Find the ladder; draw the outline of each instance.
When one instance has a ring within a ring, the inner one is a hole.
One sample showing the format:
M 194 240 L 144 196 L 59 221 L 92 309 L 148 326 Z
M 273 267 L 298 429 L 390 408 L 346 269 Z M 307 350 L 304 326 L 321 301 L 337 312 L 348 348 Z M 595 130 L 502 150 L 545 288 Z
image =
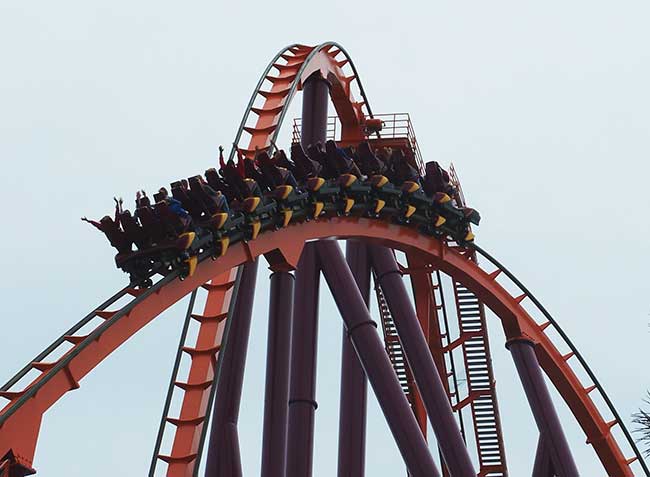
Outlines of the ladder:
M 403 391 L 406 396 L 409 403 L 413 406 L 414 381 L 401 344 L 392 315 L 390 311 L 381 287 L 378 283 L 375 275 L 375 288 L 379 309 L 386 350 L 397 376 Z
M 462 347 L 469 395 L 454 405 L 454 410 L 459 411 L 470 405 L 476 441 L 480 468 L 478 476 L 483 477 L 508 477 L 504 445 L 497 401 L 494 376 L 490 357 L 484 306 L 473 293 L 457 281 L 453 281 L 454 292 L 460 335 L 455 342 Z
M 432 352 L 434 359 L 439 366 L 439 373 L 450 402 L 459 422 L 459 426 L 462 437 L 466 442 L 466 434 L 462 411 L 458 406 L 460 399 L 459 380 L 454 357 L 447 308 L 444 293 L 442 278 L 439 269 L 435 273 L 431 273 L 432 305 L 431 321 L 430 326 L 436 326 L 438 330 L 437 347 L 438 353 Z M 440 355 L 438 360 L 436 354 Z

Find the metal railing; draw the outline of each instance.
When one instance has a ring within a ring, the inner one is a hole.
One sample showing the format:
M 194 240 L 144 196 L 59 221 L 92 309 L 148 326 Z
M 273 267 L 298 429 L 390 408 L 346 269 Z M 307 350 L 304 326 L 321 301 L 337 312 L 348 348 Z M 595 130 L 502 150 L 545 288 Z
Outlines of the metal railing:
M 326 139 L 331 140 L 338 141 L 340 138 L 340 123 L 337 116 L 330 116 L 327 118 L 326 133 Z M 301 118 L 295 118 L 293 122 L 292 133 L 292 144 L 299 143 L 301 142 Z
M 412 122 L 408 113 L 389 113 L 387 114 L 377 114 L 372 117 L 376 119 L 382 120 L 382 130 L 378 132 L 374 132 L 366 136 L 370 141 L 377 140 L 405 139 L 413 155 L 414 160 L 421 175 L 424 175 L 424 164 L 415 133 Z M 337 116 L 328 116 L 327 125 L 326 140 L 340 141 L 340 135 L 341 129 L 340 122 Z M 295 118 L 292 131 L 292 143 L 299 143 L 301 139 L 301 118 Z

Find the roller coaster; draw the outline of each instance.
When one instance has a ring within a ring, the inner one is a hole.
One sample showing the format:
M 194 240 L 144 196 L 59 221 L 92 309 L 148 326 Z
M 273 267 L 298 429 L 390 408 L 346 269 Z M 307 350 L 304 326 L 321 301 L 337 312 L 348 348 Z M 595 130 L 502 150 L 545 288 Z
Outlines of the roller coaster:
M 259 258 L 263 256 L 271 267 L 261 472 L 264 477 L 303 477 L 312 475 L 314 438 L 319 279 L 323 274 L 343 320 L 338 476 L 365 476 L 365 433 L 367 382 L 371 385 L 410 476 L 504 477 L 509 475 L 487 331 L 486 306 L 499 319 L 539 435 L 531 472 L 534 477 L 572 477 L 580 475 L 570 447 L 581 443 L 569 443 L 553 403 L 547 380 L 565 401 L 607 475 L 614 477 L 650 476 L 649 470 L 618 412 L 583 357 L 547 310 L 512 273 L 474 242 L 471 227 L 479 222 L 476 214 L 469 213 L 456 171 L 449 169 L 454 194 L 425 194 L 416 181 L 397 183 L 380 174 L 362 176 L 346 173 L 326 178 L 312 175 L 295 187 L 280 184 L 263 196 L 242 197 L 232 212 L 210 211 L 197 227 L 156 248 L 118 254 L 115 262 L 130 276 L 129 283 L 69 329 L 0 388 L 0 397 L 6 401 L 0 412 L 0 477 L 19 477 L 34 474 L 36 446 L 45 412 L 69 391 L 79 388 L 83 378 L 134 334 L 179 300 L 190 298 L 147 475 L 196 476 L 204 459 L 206 477 L 242 476 L 242 467 L 237 426 Z M 343 46 L 330 42 L 314 46 L 295 44 L 282 49 L 266 67 L 247 106 L 228 159 L 239 152 L 244 159 L 273 151 L 292 98 L 302 92 L 302 117 L 293 124 L 292 142 L 304 147 L 334 139 L 341 148 L 364 143 L 403 151 L 407 161 L 424 177 L 426 168 L 408 114 L 374 115 L 354 64 Z M 373 290 L 379 307 L 377 324 L 368 308 Z M 192 360 L 187 376 L 180 371 L 183 355 Z M 199 293 L 207 296 L 203 310 L 194 310 Z M 172 398 L 182 401 L 180 413 L 171 415 Z M 437 448 L 432 452 L 428 431 L 430 423 Z M 191 326 L 199 327 L 195 342 L 189 339 Z M 345 256 L 335 241 L 346 240 Z M 337 116 L 327 116 L 330 99 Z M 410 278 L 410 295 L 403 277 Z

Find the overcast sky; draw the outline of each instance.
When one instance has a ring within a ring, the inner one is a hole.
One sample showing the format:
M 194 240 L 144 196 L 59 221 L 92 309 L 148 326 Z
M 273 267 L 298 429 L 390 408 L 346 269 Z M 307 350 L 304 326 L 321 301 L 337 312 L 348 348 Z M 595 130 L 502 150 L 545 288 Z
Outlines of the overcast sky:
M 43 348 L 126 282 L 126 276 L 114 268 L 112 250 L 101 234 L 79 220 L 79 216 L 100 217 L 112 208 L 112 196 L 121 194 L 130 203 L 137 188 L 153 189 L 215 165 L 217 145 L 231 143 L 251 92 L 266 64 L 279 49 L 293 42 L 316 44 L 330 39 L 342 43 L 354 59 L 375 112 L 410 112 L 425 160 L 456 164 L 469 202 L 483 214 L 476 241 L 499 258 L 534 291 L 577 344 L 627 420 L 650 385 L 647 373 L 650 309 L 648 191 L 650 140 L 650 3 L 643 1 L 354 2 L 334 0 L 328 3 L 275 2 L 31 1 L 0 0 L 0 154 L 3 164 L 1 193 L 4 215 L 0 245 L 3 345 L 0 349 L 0 380 L 8 379 Z M 146 475 L 183 315 L 184 302 L 154 321 L 82 381 L 80 390 L 65 396 L 44 418 L 35 463 L 40 476 Z M 507 351 L 497 317 L 489 318 L 510 475 L 530 475 L 537 433 Z M 322 301 L 315 477 L 335 475 L 340 341 L 340 320 L 328 295 Z M 240 425 L 245 471 L 254 476 L 259 470 L 268 282 L 264 265 L 260 274 Z M 403 475 L 403 464 L 373 397 L 369 409 L 368 476 Z M 582 475 L 604 475 L 599 464 L 561 401 L 557 403 Z M 288 145 L 290 129 L 284 128 L 280 144 Z

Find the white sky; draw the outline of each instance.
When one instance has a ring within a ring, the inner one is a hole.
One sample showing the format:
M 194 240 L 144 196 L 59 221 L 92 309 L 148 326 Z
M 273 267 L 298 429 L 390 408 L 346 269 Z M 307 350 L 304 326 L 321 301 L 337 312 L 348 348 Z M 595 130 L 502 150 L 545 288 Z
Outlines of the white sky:
M 268 60 L 285 44 L 337 40 L 351 52 L 375 112 L 410 112 L 425 159 L 456 163 L 468 199 L 484 216 L 476 240 L 510 267 L 537 295 L 567 331 L 597 373 L 622 415 L 629 419 L 650 384 L 646 373 L 649 312 L 648 178 L 650 85 L 650 5 L 645 1 L 447 2 L 347 2 L 334 0 L 328 3 L 264 2 L 40 1 L 0 0 L 0 152 L 3 162 L 2 198 L 5 212 L 0 244 L 3 345 L 0 349 L 1 379 L 9 378 L 52 340 L 125 283 L 125 276 L 113 267 L 113 252 L 100 234 L 78 220 L 80 216 L 100 217 L 112 208 L 112 195 L 123 195 L 129 204 L 137 187 L 152 190 L 175 179 L 196 174 L 215 164 L 217 145 L 231 143 L 252 89 Z M 45 417 L 35 464 L 41 475 L 144 475 L 147 470 L 183 314 L 183 303 L 155 321 L 83 380 L 81 389 L 64 397 Z M 329 298 L 324 296 L 321 324 L 315 476 L 335 475 L 340 322 Z M 537 434 L 495 317 L 491 317 L 494 359 L 511 476 L 529 475 Z M 267 294 L 266 275 L 260 275 L 240 428 L 246 472 L 253 476 L 259 469 Z M 375 403 L 370 408 L 367 476 L 402 475 L 403 465 Z M 559 409 L 583 475 L 604 475 L 562 404 Z M 289 128 L 285 128 L 281 143 L 289 144 Z

